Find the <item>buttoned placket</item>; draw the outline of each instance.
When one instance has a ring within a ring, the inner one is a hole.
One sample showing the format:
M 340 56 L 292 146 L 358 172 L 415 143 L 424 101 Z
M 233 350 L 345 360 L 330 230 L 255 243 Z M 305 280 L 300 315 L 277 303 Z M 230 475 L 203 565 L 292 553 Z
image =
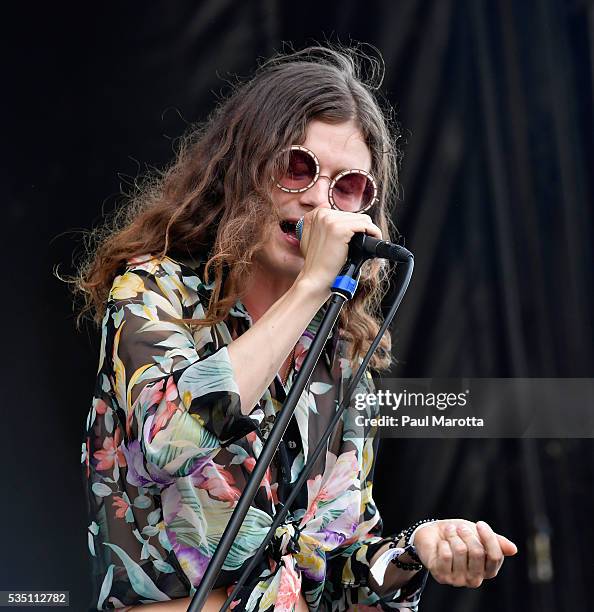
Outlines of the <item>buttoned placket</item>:
M 276 454 L 278 486 L 277 493 L 280 504 L 284 504 L 291 491 L 291 467 L 302 446 L 297 423 L 293 415 L 281 440 Z M 271 384 L 275 389 L 274 398 L 283 406 L 294 379 L 296 371 L 294 364 L 288 375 L 286 383 L 284 384 L 278 371 Z M 253 324 L 252 318 L 239 298 L 230 313 L 231 316 L 244 319 L 249 330 Z M 260 427 L 256 434 L 264 441 Z M 293 439 L 296 435 L 298 440 Z
M 295 417 L 293 414 L 279 444 L 277 452 L 274 456 L 277 462 L 277 470 L 278 486 L 277 493 L 279 504 L 284 504 L 292 489 L 291 482 L 291 468 L 298 454 L 303 451 L 303 445 L 299 428 Z M 274 397 L 283 406 L 298 372 L 294 363 L 287 377 L 286 384 L 284 384 L 278 371 L 271 385 L 276 389 Z M 239 298 L 230 313 L 234 317 L 245 319 L 249 329 L 253 324 L 251 316 Z M 329 370 L 332 370 L 332 361 L 325 347 L 320 358 L 324 360 Z M 289 511 L 299 507 L 299 501 L 297 497 Z M 335 337 L 331 336 L 329 346 L 334 348 Z M 257 434 L 264 443 L 261 431 L 258 427 Z M 314 325 L 316 334 L 320 326 Z M 306 389 L 309 393 L 309 384 Z M 304 457 L 304 462 L 308 459 Z
M 278 458 L 278 488 L 277 493 L 280 504 L 284 504 L 292 489 L 291 484 L 291 468 L 292 464 L 302 447 L 301 440 L 298 442 L 294 439 L 295 429 L 299 435 L 298 427 L 294 415 L 293 415 L 280 441 L 277 454 Z M 276 398 L 283 406 L 295 375 L 294 368 L 289 374 L 286 387 L 283 384 L 278 374 L 275 381 L 277 389 Z

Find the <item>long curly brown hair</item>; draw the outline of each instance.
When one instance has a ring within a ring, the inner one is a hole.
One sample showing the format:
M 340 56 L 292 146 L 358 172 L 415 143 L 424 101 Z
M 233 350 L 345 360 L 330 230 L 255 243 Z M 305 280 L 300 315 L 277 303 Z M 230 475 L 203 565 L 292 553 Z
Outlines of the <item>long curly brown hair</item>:
M 286 160 L 279 152 L 291 144 L 304 142 L 307 123 L 313 119 L 335 124 L 355 119 L 372 155 L 371 171 L 380 184 L 379 200 L 369 213 L 387 240 L 393 232 L 390 205 L 397 199 L 399 154 L 396 144 L 398 133 L 391 106 L 379 103 L 376 93 L 383 79 L 383 62 L 362 51 L 360 45 L 348 47 L 327 44 L 276 55 L 260 64 L 251 79 L 235 85 L 229 97 L 219 103 L 204 123 L 191 125 L 179 142 L 172 162 L 164 170 L 147 173 L 122 205 L 101 225 L 86 234 L 84 254 L 74 277 L 68 278 L 76 297 L 83 297 L 76 325 L 89 313 L 97 326 L 101 324 L 112 283 L 130 258 L 149 253 L 159 257 L 181 253 L 206 258 L 205 281 L 214 273 L 214 287 L 204 320 L 181 320 L 196 325 L 212 325 L 224 319 L 242 292 L 242 279 L 249 273 L 253 257 L 268 239 L 263 230 L 278 214 L 271 199 L 275 175 L 279 177 Z M 381 319 L 381 301 L 388 288 L 388 273 L 379 260 L 368 261 L 363 267 L 357 294 L 344 306 L 337 326 L 347 343 L 351 361 L 363 356 L 377 333 Z M 391 366 L 391 339 L 387 331 L 369 365 L 378 372 Z

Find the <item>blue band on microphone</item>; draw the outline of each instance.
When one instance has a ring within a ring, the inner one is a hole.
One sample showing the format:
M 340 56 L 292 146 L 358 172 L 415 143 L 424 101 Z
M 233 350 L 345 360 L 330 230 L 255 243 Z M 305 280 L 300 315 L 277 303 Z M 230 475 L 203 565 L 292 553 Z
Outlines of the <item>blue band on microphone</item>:
M 347 294 L 348 299 L 352 299 L 355 293 L 358 283 L 358 281 L 354 279 L 349 276 L 337 276 L 331 288 L 343 294 Z
M 298 221 L 296 225 L 296 235 L 298 240 L 301 241 L 302 237 L 303 221 L 303 217 L 301 217 Z

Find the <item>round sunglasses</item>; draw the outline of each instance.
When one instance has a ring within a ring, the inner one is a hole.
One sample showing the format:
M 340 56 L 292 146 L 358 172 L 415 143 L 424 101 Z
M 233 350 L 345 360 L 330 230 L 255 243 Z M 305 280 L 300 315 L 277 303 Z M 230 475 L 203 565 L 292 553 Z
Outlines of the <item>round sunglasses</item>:
M 276 182 L 277 187 L 288 193 L 301 193 L 311 188 L 321 176 L 330 180 L 328 191 L 328 198 L 332 208 L 350 212 L 364 212 L 374 205 L 378 199 L 378 190 L 376 181 L 371 174 L 363 170 L 357 169 L 342 170 L 333 178 L 320 174 L 320 165 L 317 157 L 312 151 L 300 145 L 293 145 L 288 149 L 289 155 L 288 165 L 284 175 Z

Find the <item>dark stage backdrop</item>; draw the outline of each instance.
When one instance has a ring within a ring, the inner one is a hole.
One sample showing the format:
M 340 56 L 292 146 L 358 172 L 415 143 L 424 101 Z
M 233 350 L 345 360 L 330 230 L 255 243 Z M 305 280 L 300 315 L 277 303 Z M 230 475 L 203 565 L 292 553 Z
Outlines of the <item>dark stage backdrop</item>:
M 594 4 L 585 0 L 500 1 L 448 0 L 302 2 L 213 0 L 206 2 L 21 4 L 4 17 L 3 153 L 5 236 L 3 315 L 5 393 L 3 438 L 3 554 L 0 589 L 68 589 L 74 610 L 85 610 L 89 599 L 86 520 L 79 461 L 83 430 L 97 364 L 98 337 L 92 329 L 77 335 L 67 288 L 51 274 L 56 263 L 67 274 L 81 237 L 72 230 L 92 227 L 117 205 L 119 190 L 150 165 L 161 167 L 171 158 L 172 144 L 190 122 L 203 120 L 229 79 L 249 74 L 258 56 L 267 56 L 288 39 L 297 47 L 326 38 L 370 42 L 382 51 L 387 69 L 383 92 L 396 107 L 403 130 L 402 195 L 395 220 L 417 258 L 413 281 L 394 325 L 396 377 L 591 377 L 593 372 L 593 97 Z M 482 518 L 519 544 L 519 555 L 507 560 L 499 576 L 475 591 L 442 586 L 430 580 L 422 604 L 422 610 L 541 611 L 584 610 L 591 605 L 593 526 L 593 446 L 591 440 L 510 440 L 382 441 L 374 493 L 385 521 L 386 535 L 424 516 Z M 540 578 L 535 575 L 528 544 L 536 533 L 548 535 L 553 549 L 540 558 Z

